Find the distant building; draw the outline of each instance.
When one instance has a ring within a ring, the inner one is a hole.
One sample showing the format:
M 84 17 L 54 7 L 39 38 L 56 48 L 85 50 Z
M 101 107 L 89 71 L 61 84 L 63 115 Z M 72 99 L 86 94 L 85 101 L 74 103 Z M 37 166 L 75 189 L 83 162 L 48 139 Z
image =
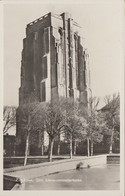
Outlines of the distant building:
M 99 112 L 101 116 L 101 113 L 106 116 L 109 121 L 109 125 L 108 125 L 112 130 L 113 128 L 113 138 L 112 147 L 110 150 L 111 142 L 111 132 L 107 133 L 107 131 L 103 136 L 103 143 L 105 147 L 106 153 L 108 152 L 110 153 L 114 152 L 112 153 L 120 153 L 120 94 L 119 94 L 111 100 L 109 100 L 109 101 L 105 106 L 98 110 L 98 114 Z
M 16 137 L 13 135 L 9 135 L 8 133 L 2 137 L 4 137 L 4 156 L 14 156 L 15 154 L 15 141 Z
M 26 30 L 26 37 L 23 41 L 23 45 L 21 67 L 21 86 L 19 90 L 19 106 L 23 105 L 34 93 L 38 101 L 42 102 L 51 101 L 59 97 L 72 97 L 75 99 L 79 98 L 81 102 L 87 106 L 88 102 L 89 80 L 88 55 L 84 47 L 81 43 L 81 38 L 79 32 L 81 27 L 72 19 L 68 13 L 63 13 L 59 16 L 49 13 L 44 16 L 28 24 Z M 17 139 L 22 137 L 17 125 Z

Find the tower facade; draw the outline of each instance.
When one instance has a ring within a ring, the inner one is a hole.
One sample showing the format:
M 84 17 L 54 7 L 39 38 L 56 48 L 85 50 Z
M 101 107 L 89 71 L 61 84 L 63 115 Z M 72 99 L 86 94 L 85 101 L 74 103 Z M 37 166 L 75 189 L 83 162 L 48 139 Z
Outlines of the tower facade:
M 87 92 L 89 84 L 88 69 L 88 55 L 83 47 L 81 43 L 81 38 L 78 33 L 80 28 L 76 22 L 75 23 L 68 13 L 64 13 L 59 16 L 48 13 L 48 14 L 34 21 L 27 25 L 26 32 L 26 37 L 23 41 L 22 59 L 21 70 L 21 86 L 19 90 L 19 106 L 27 102 L 27 99 L 31 97 L 34 92 L 39 102 L 50 101 L 60 96 L 65 97 L 74 97 L 74 100 L 78 98 L 83 102 L 87 104 L 88 94 Z
M 26 38 L 23 39 L 23 45 L 21 67 L 21 85 L 19 89 L 19 106 L 20 106 L 29 102 L 30 98 L 35 95 L 35 99 L 40 102 L 45 102 L 52 101 L 61 97 L 70 97 L 74 98 L 74 100 L 78 99 L 87 106 L 88 102 L 89 76 L 88 59 L 88 55 L 81 43 L 81 38 L 78 32 L 79 32 L 81 27 L 72 19 L 68 13 L 63 13 L 59 16 L 49 13 L 44 16 L 28 24 L 26 30 Z M 21 150 L 25 147 L 25 136 L 20 126 L 19 115 L 18 117 L 17 124 L 16 137 Z M 41 140 L 43 140 L 43 136 L 38 135 L 38 144 L 37 149 L 40 148 Z

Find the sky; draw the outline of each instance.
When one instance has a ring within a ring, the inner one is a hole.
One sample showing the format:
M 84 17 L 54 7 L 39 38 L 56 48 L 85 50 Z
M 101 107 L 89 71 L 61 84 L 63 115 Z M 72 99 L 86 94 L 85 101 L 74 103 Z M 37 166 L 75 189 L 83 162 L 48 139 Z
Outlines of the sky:
M 115 3 L 111 3 L 110 0 L 106 3 L 108 1 L 101 1 L 97 3 L 93 0 L 93 3 L 89 2 L 84 3 L 80 4 L 81 3 L 72 4 L 74 3 L 64 4 L 50 4 L 20 3 L 6 3 L 4 6 L 4 23 L 3 21 L 4 37 L 3 47 L 4 55 L 4 68 L 3 66 L 4 74 L 4 83 L 3 81 L 4 96 L 3 97 L 4 105 L 14 105 L 18 106 L 19 95 L 18 95 L 20 84 L 21 57 L 21 52 L 23 48 L 23 39 L 26 35 L 25 30 L 27 24 L 44 15 L 50 12 L 52 12 L 59 15 L 64 12 L 69 12 L 74 20 L 82 27 L 82 37 L 84 41 L 84 45 L 87 49 L 89 54 L 89 63 L 91 74 L 91 87 L 93 95 L 101 98 L 101 103 L 103 106 L 103 98 L 107 95 L 111 95 L 120 91 L 120 75 L 121 53 L 122 46 L 121 43 L 122 20 L 121 16 L 121 5 L 118 0 L 113 2 Z

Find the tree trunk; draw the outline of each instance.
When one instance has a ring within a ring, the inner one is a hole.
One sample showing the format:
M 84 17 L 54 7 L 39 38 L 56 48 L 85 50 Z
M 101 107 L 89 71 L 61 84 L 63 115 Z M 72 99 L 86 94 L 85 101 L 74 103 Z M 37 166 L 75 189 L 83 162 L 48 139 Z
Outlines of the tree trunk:
M 44 154 L 44 145 L 42 143 L 41 148 L 41 156 L 45 155 Z
M 112 121 L 113 119 L 113 124 L 111 136 L 111 141 L 110 145 L 109 154 L 112 154 L 112 148 L 113 142 L 114 130 L 114 116 L 113 118 Z
M 41 138 L 42 142 L 41 147 L 41 154 L 43 157 L 44 153 L 44 130 L 41 137 L 43 138 Z
M 27 135 L 26 141 L 25 154 L 24 163 L 24 167 L 27 163 L 27 160 L 29 147 L 29 138 L 30 132 L 28 132 Z
M 93 156 L 93 140 L 91 140 L 91 156 Z
M 111 140 L 109 150 L 109 154 L 112 154 L 112 150 L 113 140 L 114 131 L 112 130 Z
M 89 138 L 87 138 L 87 156 L 89 157 L 90 156 L 89 149 Z
M 60 140 L 58 143 L 57 151 L 57 155 L 60 155 Z
M 54 139 L 49 139 L 49 146 L 48 159 L 49 162 L 52 162 L 52 153 L 53 149 Z
M 27 154 L 29 157 L 30 153 L 30 145 L 28 145 L 28 150 Z
M 72 159 L 72 133 L 70 136 L 70 159 Z
M 15 157 L 15 151 L 16 153 L 15 148 L 16 148 L 14 143 L 14 147 L 13 154 Z
M 76 140 L 74 140 L 74 148 L 73 155 L 76 155 Z
M 57 155 L 60 155 L 60 135 L 59 133 L 58 140 L 58 144 L 57 151 Z

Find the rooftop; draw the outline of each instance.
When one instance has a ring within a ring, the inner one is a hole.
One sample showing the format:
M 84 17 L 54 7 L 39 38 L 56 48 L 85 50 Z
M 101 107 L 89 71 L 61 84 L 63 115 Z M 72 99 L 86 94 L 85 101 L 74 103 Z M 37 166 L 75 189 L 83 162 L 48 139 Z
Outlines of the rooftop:
M 71 20 L 73 20 L 70 14 L 68 13 L 62 13 L 62 14 L 58 15 L 51 12 L 50 12 L 45 15 L 33 21 L 28 24 L 27 23 L 27 27 L 31 26 L 36 23 L 40 21 L 45 19 L 46 18 L 50 16 L 54 17 L 60 20 L 62 20 L 62 18 L 63 14 L 64 14 L 67 16 L 66 19 L 67 21 L 67 18 L 71 18 Z M 73 21 L 73 23 L 74 25 L 79 27 L 81 28 L 83 28 L 79 26 L 77 22 Z

